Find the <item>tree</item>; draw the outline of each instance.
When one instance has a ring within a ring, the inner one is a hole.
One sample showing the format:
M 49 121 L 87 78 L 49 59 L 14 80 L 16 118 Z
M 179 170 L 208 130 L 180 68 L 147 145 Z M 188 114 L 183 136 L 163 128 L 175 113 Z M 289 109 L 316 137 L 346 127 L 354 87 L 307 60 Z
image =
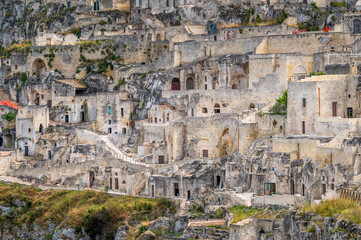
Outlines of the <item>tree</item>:
M 287 91 L 284 91 L 281 97 L 277 99 L 275 105 L 270 108 L 270 114 L 275 115 L 286 115 L 287 113 Z

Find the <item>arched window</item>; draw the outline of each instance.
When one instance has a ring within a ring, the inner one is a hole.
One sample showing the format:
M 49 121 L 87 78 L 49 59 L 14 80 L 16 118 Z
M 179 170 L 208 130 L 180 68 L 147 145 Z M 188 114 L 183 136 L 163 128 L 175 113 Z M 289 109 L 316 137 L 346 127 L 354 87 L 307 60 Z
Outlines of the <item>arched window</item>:
M 186 81 L 186 90 L 193 90 L 194 88 L 194 81 L 192 77 L 189 77 Z
M 214 113 L 220 113 L 220 106 L 217 102 L 214 106 Z
M 178 78 L 174 78 L 172 81 L 172 85 L 171 89 L 175 91 L 179 91 L 180 89 L 180 80 Z
M 251 103 L 249 107 L 250 111 L 251 110 L 255 109 L 255 104 L 253 103 Z
M 161 41 L 161 36 L 162 35 L 158 34 L 156 36 L 156 41 Z
M 43 133 L 43 125 L 41 123 L 39 127 L 39 131 L 42 135 Z

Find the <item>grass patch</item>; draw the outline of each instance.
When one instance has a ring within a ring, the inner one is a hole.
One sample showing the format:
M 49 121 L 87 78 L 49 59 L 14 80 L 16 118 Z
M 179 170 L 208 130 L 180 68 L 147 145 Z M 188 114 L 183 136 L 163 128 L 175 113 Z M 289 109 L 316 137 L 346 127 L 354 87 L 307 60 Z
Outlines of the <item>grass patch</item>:
M 361 224 L 361 206 L 360 206 L 355 202 L 351 200 L 339 198 L 337 199 L 322 201 L 320 204 L 314 205 L 307 204 L 302 210 L 302 212 L 310 212 L 315 213 L 323 217 L 329 217 L 338 216 L 341 218 L 347 219 L 352 222 L 357 224 Z
M 42 226 L 46 225 L 48 221 L 59 224 L 60 227 L 72 227 L 79 231 L 83 228 L 88 235 L 94 240 L 97 236 L 103 236 L 110 233 L 115 234 L 118 226 L 123 225 L 130 225 L 134 228 L 133 232 L 138 233 L 138 228 L 142 223 L 151 221 L 163 216 L 168 216 L 176 212 L 176 206 L 174 202 L 166 199 L 152 199 L 129 197 L 113 197 L 103 192 L 99 192 L 90 190 L 82 191 L 70 191 L 64 190 L 58 191 L 52 190 L 42 191 L 38 189 L 29 187 L 22 187 L 18 184 L 0 184 L 0 204 L 4 206 L 13 207 L 15 214 L 8 218 L 0 220 L 0 225 L 3 225 L 2 221 L 16 222 L 20 224 L 29 224 L 36 223 Z M 16 208 L 13 203 L 14 199 L 26 202 L 26 207 L 22 208 Z
M 279 208 L 268 208 L 250 207 L 244 206 L 240 205 L 242 206 L 233 206 L 232 208 L 228 209 L 233 213 L 234 217 L 233 223 L 236 223 L 250 217 L 258 219 L 272 220 L 279 219 L 283 219 L 285 214 L 287 211 L 287 209 Z

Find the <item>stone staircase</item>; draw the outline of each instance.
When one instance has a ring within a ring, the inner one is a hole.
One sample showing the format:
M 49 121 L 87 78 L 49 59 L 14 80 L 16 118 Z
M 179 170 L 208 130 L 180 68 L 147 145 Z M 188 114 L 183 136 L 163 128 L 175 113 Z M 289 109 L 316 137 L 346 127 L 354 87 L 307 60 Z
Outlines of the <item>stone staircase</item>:
M 186 215 L 190 212 L 191 208 L 191 204 L 190 201 L 184 200 L 183 200 L 179 207 L 177 212 L 176 215 L 177 216 L 181 216 Z
M 330 142 L 323 144 L 323 147 L 336 148 L 342 148 L 342 147 L 344 140 L 349 138 L 349 129 L 346 129 L 342 131 L 331 140 Z
M 118 159 L 134 164 L 139 165 L 143 165 L 149 167 L 149 165 L 144 163 L 139 160 L 139 158 L 131 157 L 128 156 L 117 147 L 115 145 L 109 138 L 107 135 L 99 135 L 98 138 L 98 140 L 102 141 L 104 143 L 104 147 L 108 150 L 113 153 L 114 156 Z

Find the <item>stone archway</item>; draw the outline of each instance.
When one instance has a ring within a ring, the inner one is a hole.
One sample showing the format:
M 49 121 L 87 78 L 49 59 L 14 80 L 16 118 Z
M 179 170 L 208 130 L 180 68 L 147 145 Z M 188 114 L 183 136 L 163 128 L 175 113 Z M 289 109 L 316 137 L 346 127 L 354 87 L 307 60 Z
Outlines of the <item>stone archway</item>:
M 44 61 L 43 60 L 38 58 L 39 59 L 37 59 L 33 62 L 31 70 L 32 74 L 33 75 L 37 75 L 35 76 L 39 77 L 45 74 L 45 73 L 47 69 L 46 70 L 46 65 Z
M 36 91 L 34 90 L 31 92 L 30 99 L 31 104 L 38 105 L 40 105 L 40 94 Z
M 3 145 L 5 148 L 9 148 L 10 149 L 13 145 L 13 136 L 10 134 L 5 134 L 3 137 Z
M 308 72 L 305 66 L 301 65 L 299 65 L 295 67 L 292 71 L 292 76 L 294 80 L 299 80 L 305 78 L 307 75 L 308 77 Z

